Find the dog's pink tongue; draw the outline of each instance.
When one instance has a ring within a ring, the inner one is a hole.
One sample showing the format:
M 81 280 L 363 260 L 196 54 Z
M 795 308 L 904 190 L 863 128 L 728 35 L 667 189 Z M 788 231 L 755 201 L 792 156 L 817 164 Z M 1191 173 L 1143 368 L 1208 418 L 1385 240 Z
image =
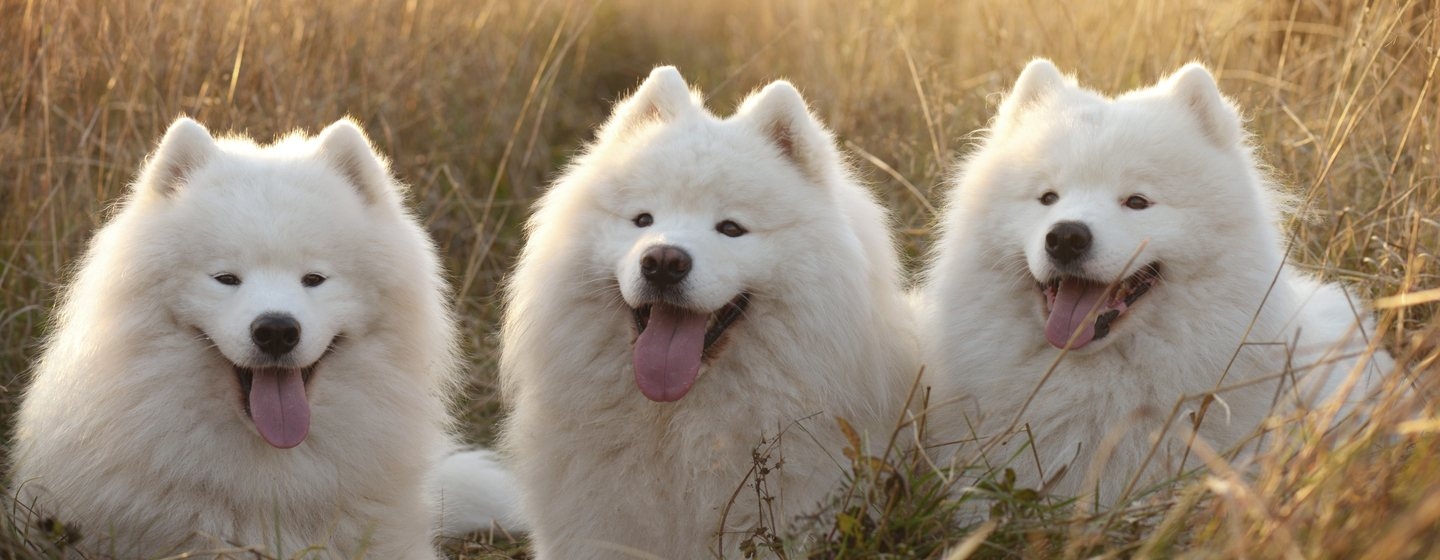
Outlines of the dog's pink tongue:
M 1078 328 L 1082 329 L 1070 348 L 1074 349 L 1081 348 L 1093 340 L 1095 333 L 1094 319 L 1086 321 L 1087 316 L 1105 294 L 1107 285 L 1071 278 L 1065 278 L 1060 282 L 1045 329 L 1045 335 L 1049 343 L 1056 348 L 1063 348 Z
M 704 345 L 708 316 L 661 303 L 653 304 L 647 325 L 634 344 L 633 363 L 637 384 L 642 394 L 653 401 L 666 402 L 679 400 L 689 391 L 698 376 Z
M 307 437 L 310 420 L 310 413 L 301 369 L 295 368 L 259 368 L 254 370 L 249 397 L 250 412 L 255 426 L 266 442 L 278 448 L 287 449 L 298 445 Z

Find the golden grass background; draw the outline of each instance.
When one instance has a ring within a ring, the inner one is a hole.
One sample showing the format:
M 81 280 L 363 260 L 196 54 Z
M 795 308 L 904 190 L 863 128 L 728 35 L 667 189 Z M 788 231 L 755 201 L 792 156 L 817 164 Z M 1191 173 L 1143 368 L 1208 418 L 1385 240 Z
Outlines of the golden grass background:
M 487 441 L 500 408 L 494 396 L 497 288 L 516 252 L 527 207 L 624 94 L 656 64 L 676 64 L 719 113 L 728 112 L 745 92 L 778 78 L 793 80 L 840 139 L 860 171 L 892 205 L 908 252 L 921 255 L 946 172 L 1028 59 L 1045 55 L 1092 87 L 1111 94 L 1154 82 L 1189 60 L 1204 61 L 1243 108 L 1256 145 L 1279 179 L 1305 200 L 1292 255 L 1303 266 L 1373 297 L 1440 289 L 1440 95 L 1436 75 L 1440 44 L 1436 1 L 1204 0 L 1049 2 L 1034 0 L 800 0 L 543 2 L 460 0 L 345 0 L 330 2 L 0 0 L 0 386 L 0 427 L 6 427 L 44 333 L 56 287 L 171 119 L 185 113 L 217 131 L 238 131 L 264 140 L 297 128 L 315 131 L 345 114 L 359 118 L 405 182 L 448 262 L 471 358 L 465 426 L 472 441 Z M 1435 416 L 1423 390 L 1379 415 L 1380 426 L 1346 438 L 1296 436 L 1296 445 L 1274 452 L 1254 480 L 1220 476 L 1196 480 L 1152 512 L 1063 527 L 1067 539 L 1032 538 L 1016 523 L 1014 545 L 991 539 L 976 549 L 981 556 L 1143 555 L 1213 557 L 1419 557 L 1440 555 L 1440 447 L 1431 425 L 1398 422 Z M 1432 302 L 1384 310 L 1381 339 L 1428 387 L 1440 347 Z M 477 542 L 455 546 L 466 558 L 513 553 Z M 950 550 L 968 535 L 935 535 Z

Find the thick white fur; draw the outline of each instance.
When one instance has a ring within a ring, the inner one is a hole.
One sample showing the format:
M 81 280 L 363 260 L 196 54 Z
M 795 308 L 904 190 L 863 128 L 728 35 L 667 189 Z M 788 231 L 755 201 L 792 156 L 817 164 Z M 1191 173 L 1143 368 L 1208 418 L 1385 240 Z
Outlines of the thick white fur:
M 1353 369 L 1361 373 L 1357 396 L 1393 365 L 1382 350 L 1371 364 L 1356 370 L 1356 360 L 1373 332 L 1373 321 L 1358 301 L 1338 285 L 1321 283 L 1285 264 L 1281 198 L 1257 167 L 1237 113 L 1204 68 L 1192 63 L 1161 83 L 1111 99 L 1079 87 L 1047 61 L 1037 60 L 1027 67 L 1002 105 L 990 132 L 956 175 L 922 290 L 921 319 L 928 379 L 935 386 L 930 428 L 940 441 L 980 441 L 958 445 L 957 462 L 990 443 L 989 464 L 1015 468 L 1025 486 L 1048 486 L 1061 495 L 1098 495 L 1111 504 L 1139 471 L 1141 485 L 1175 475 L 1203 395 L 1216 394 L 1199 427 L 1199 439 L 1217 451 L 1229 450 L 1251 435 L 1276 402 L 1310 404 L 1335 393 Z M 1043 238 L 1052 225 L 1063 220 L 1085 221 L 1094 233 L 1094 256 L 1086 270 L 1101 278 L 1119 278 L 1154 260 L 1163 263 L 1163 279 L 1116 323 L 1109 336 L 1067 354 L 1027 407 L 1021 409 L 1061 353 L 1046 342 L 1044 309 L 1036 279 L 1051 275 Z M 1121 203 L 1138 192 L 1156 203 L 1143 211 L 1125 208 Z M 1278 379 L 1286 370 L 1302 379 L 1279 394 Z M 1060 195 L 1057 203 L 1047 207 L 1036 200 L 1048 189 Z M 1168 432 L 1160 432 L 1178 402 L 1179 412 Z M 1153 443 L 1159 451 L 1141 471 Z M 1199 464 L 1193 452 L 1186 466 Z
M 780 437 L 770 465 L 783 457 L 783 466 L 767 474 L 767 492 L 776 498 L 763 515 L 772 528 L 816 507 L 842 477 L 844 444 L 833 417 L 844 417 L 879 446 L 889 434 L 914 374 L 916 343 L 902 294 L 900 271 L 882 207 L 850 177 L 829 133 L 811 116 L 793 86 L 779 81 L 750 96 L 733 116 L 721 120 L 704 110 L 674 67 L 657 68 L 632 97 L 620 103 L 594 143 L 538 203 L 528 225 L 528 240 L 507 289 L 501 370 L 504 393 L 514 412 L 502 441 L 524 490 L 522 499 L 539 559 L 633 558 L 635 553 L 677 558 L 736 557 L 744 532 L 762 522 L 751 473 L 753 451 Z M 695 258 L 685 293 L 695 304 L 715 309 L 743 290 L 754 294 L 744 318 L 729 328 L 724 350 L 702 370 L 691 392 L 675 403 L 651 403 L 637 388 L 632 366 L 632 308 L 640 279 L 636 264 L 641 250 L 661 241 L 681 246 Z M 730 218 L 750 231 L 737 239 L 718 234 L 715 224 Z M 640 229 L 631 221 L 643 211 L 654 215 L 654 225 Z
M 306 547 L 322 547 L 321 557 L 434 558 L 435 516 L 426 472 L 449 448 L 446 394 L 457 372 L 452 324 L 439 264 L 430 239 L 402 204 L 402 191 L 355 122 L 341 120 L 311 139 L 296 135 L 264 148 L 242 138 L 213 139 L 203 126 L 183 117 L 172 125 L 116 215 L 96 234 L 61 302 L 56 322 L 19 413 L 14 446 L 14 480 L 21 502 L 80 531 L 79 548 L 92 557 L 147 557 L 240 545 L 261 547 L 276 557 L 290 557 Z M 283 451 L 265 444 L 242 409 L 241 391 L 231 365 L 253 358 L 247 327 L 259 312 L 290 312 L 303 326 L 297 361 L 314 362 L 334 340 L 334 349 L 316 369 L 308 389 L 312 418 L 309 436 L 297 447 Z M 313 271 L 329 278 L 319 286 L 304 288 L 300 278 Z M 242 285 L 224 286 L 210 276 L 222 272 L 237 274 Z
M 519 513 L 520 488 L 518 482 L 495 454 L 488 450 L 479 449 L 455 453 L 443 459 L 433 472 L 436 479 L 435 487 L 440 490 L 441 536 L 458 537 L 477 531 L 500 530 L 514 532 L 522 532 L 528 530 Z

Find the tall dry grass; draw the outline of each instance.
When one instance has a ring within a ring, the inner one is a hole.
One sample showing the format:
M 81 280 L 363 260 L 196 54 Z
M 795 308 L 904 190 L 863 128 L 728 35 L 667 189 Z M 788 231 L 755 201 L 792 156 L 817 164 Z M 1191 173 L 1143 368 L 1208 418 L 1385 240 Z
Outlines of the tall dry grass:
M 171 118 L 186 113 L 214 128 L 267 138 L 298 127 L 313 131 L 347 113 L 361 119 L 408 184 L 449 265 L 472 359 L 466 423 L 474 440 L 485 441 L 499 409 L 494 394 L 496 288 L 516 251 L 527 206 L 618 98 L 655 64 L 674 63 L 721 108 L 771 79 L 785 77 L 797 83 L 896 212 L 907 250 L 920 254 L 947 168 L 1028 58 L 1045 55 L 1097 88 L 1114 92 L 1150 83 L 1189 60 L 1206 62 L 1245 111 L 1264 158 L 1305 201 L 1293 254 L 1302 265 L 1375 297 L 1440 289 L 1440 95 L 1435 73 L 1440 56 L 1439 7 L 1429 0 L 1067 2 L 900 0 L 645 2 L 550 2 L 437 0 L 354 0 L 327 2 L 0 0 L 0 269 L 0 427 L 6 427 L 41 339 L 57 285 Z M 1401 421 L 1436 417 L 1427 400 L 1440 344 L 1434 304 L 1391 300 L 1381 319 L 1382 343 L 1411 366 L 1423 390 L 1378 412 L 1376 428 L 1325 437 L 1296 435 L 1253 476 L 1202 476 L 1151 509 L 1072 523 L 1035 523 L 1021 515 L 977 533 L 916 535 L 907 555 L 930 556 L 965 545 L 984 556 L 1139 555 L 1214 557 L 1419 557 L 1440 554 L 1440 442 L 1434 424 Z M 466 558 L 513 553 L 472 542 L 456 546 Z M 0 554 L 20 555 L 16 542 L 4 541 Z

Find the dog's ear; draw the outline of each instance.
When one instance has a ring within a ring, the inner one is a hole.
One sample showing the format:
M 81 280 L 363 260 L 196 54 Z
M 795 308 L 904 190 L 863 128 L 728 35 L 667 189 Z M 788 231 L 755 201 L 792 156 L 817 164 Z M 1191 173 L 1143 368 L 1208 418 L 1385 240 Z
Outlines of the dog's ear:
M 804 99 L 792 84 L 782 80 L 771 83 L 745 100 L 737 111 L 737 117 L 747 120 L 762 134 L 768 138 L 784 158 L 792 162 L 811 180 L 822 184 L 826 182 L 826 171 L 837 167 L 840 158 L 831 135 L 810 112 Z
M 998 124 L 1002 127 L 1015 122 L 1032 108 L 1049 97 L 1073 85 L 1073 80 L 1065 76 L 1050 60 L 1038 58 L 1028 63 L 1021 73 L 1012 89 L 1004 98 L 998 112 Z
M 375 151 L 361 127 L 352 119 L 345 117 L 330 125 L 320 132 L 316 139 L 318 154 L 337 168 L 354 186 L 367 203 L 395 202 L 395 186 L 389 172 L 387 160 Z
M 1194 117 L 1207 137 L 1216 145 L 1223 148 L 1231 148 L 1241 141 L 1242 131 L 1240 116 L 1234 105 L 1221 94 L 1213 76 L 1205 67 L 1198 63 L 1191 63 L 1186 65 L 1166 80 L 1165 85 L 1173 97 L 1179 101 Z
M 144 167 L 135 186 L 163 196 L 171 195 L 180 189 L 188 175 L 207 161 L 218 149 L 214 139 L 203 125 L 187 117 L 180 117 L 169 126 L 158 147 L 151 155 Z
M 687 84 L 677 69 L 671 65 L 654 68 L 648 77 L 630 97 L 617 104 L 611 116 L 601 128 L 600 137 L 603 141 L 618 138 L 648 123 L 671 121 L 684 114 L 698 110 L 699 106 Z

